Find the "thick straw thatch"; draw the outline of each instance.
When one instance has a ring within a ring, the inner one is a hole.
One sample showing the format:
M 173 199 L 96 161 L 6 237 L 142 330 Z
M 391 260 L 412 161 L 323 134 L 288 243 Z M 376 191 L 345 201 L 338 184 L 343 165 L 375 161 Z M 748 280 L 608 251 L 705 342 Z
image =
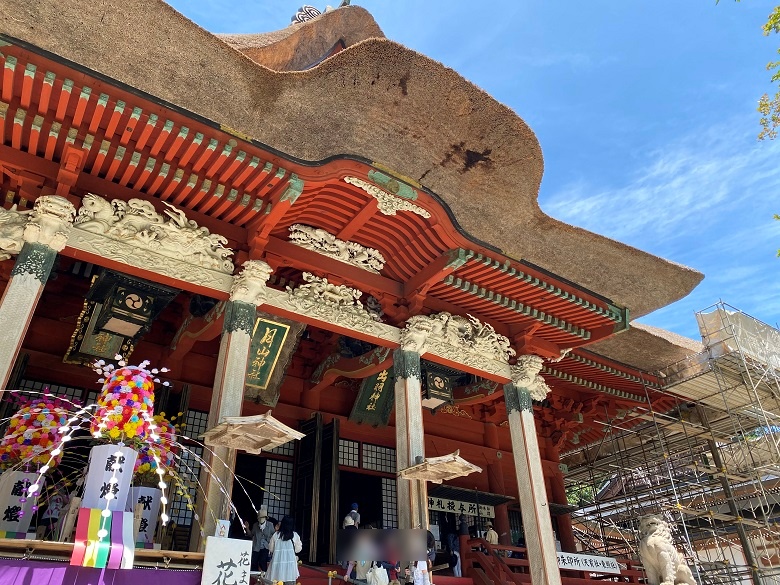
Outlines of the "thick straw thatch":
M 243 132 L 275 148 L 302 159 L 319 160 L 338 154 L 356 154 L 374 160 L 427 186 L 449 205 L 463 229 L 473 236 L 503 249 L 509 255 L 530 261 L 629 308 L 636 317 L 684 297 L 703 278 L 700 273 L 548 217 L 538 208 L 537 197 L 543 170 L 542 152 L 533 131 L 513 112 L 442 64 L 385 39 L 369 39 L 355 44 L 312 69 L 301 72 L 278 72 L 265 68 L 190 21 L 160 0 L 124 0 L 120 2 L 86 2 L 79 0 L 0 0 L 0 31 L 23 40 L 210 119 Z M 373 20 L 361 7 L 347 7 L 328 13 L 302 27 L 334 27 L 346 21 L 339 11 L 354 11 L 368 31 Z M 312 31 L 311 37 L 332 38 L 337 35 Z

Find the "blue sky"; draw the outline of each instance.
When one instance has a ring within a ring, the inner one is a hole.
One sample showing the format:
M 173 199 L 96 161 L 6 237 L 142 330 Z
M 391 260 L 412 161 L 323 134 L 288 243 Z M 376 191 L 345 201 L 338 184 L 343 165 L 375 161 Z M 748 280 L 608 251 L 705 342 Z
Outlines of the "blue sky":
M 641 320 L 698 339 L 694 313 L 721 299 L 771 324 L 780 322 L 780 223 L 771 217 L 780 211 L 780 142 L 758 142 L 757 99 L 772 89 L 765 66 L 780 43 L 780 36 L 764 38 L 760 28 L 775 3 L 766 1 L 692 0 L 489 1 L 353 0 L 370 11 L 388 37 L 446 64 L 517 112 L 536 131 L 545 156 L 545 173 L 538 201 L 549 215 L 703 271 L 705 281 L 688 297 Z M 264 32 L 285 27 L 301 2 L 282 0 L 174 0 L 171 5 L 211 32 Z

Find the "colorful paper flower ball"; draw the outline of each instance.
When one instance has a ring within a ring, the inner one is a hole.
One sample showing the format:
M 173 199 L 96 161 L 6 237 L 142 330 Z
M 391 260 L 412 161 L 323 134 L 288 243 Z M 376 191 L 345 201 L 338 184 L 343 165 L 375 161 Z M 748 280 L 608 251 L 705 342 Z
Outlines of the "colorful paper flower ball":
M 47 398 L 32 401 L 24 406 L 10 419 L 8 427 L 0 445 L 0 465 L 7 466 L 21 462 L 42 465 L 48 463 L 50 458 L 50 452 L 60 445 L 62 436 L 58 429 L 67 424 L 69 413 L 58 401 Z M 60 462 L 62 453 L 53 458 L 49 465 L 53 466 Z
M 98 434 L 111 440 L 124 439 L 134 440 L 144 438 L 149 432 L 147 418 L 152 418 L 154 414 L 154 379 L 152 374 L 139 366 L 124 366 L 114 371 L 105 383 L 97 402 L 98 406 L 91 430 L 94 435 Z
M 151 437 L 152 432 L 145 438 L 145 442 L 138 448 L 138 456 L 134 471 L 141 476 L 151 473 L 156 474 L 157 464 L 154 455 L 159 459 L 164 470 L 173 468 L 177 451 L 175 446 L 177 429 L 174 424 L 166 419 L 163 412 L 153 418 L 156 427 L 153 432 L 157 439 Z

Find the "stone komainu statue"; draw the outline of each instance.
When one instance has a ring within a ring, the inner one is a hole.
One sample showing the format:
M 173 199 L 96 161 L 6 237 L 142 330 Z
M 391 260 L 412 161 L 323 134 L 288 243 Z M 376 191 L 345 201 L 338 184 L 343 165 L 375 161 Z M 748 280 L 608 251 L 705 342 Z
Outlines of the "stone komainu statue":
M 696 585 L 692 574 L 683 557 L 675 548 L 667 522 L 657 515 L 651 515 L 640 518 L 640 558 L 647 574 L 649 585 Z

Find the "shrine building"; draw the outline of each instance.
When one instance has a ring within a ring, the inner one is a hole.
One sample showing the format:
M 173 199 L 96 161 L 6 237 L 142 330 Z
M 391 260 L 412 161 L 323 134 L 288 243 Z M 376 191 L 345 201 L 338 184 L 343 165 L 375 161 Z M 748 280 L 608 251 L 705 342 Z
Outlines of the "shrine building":
M 532 130 L 518 115 L 444 65 L 387 39 L 368 11 L 356 6 L 300 14 L 290 27 L 268 34 L 214 35 L 159 0 L 108 2 L 14 0 L 0 3 L 0 287 L 0 389 L 55 393 L 83 403 L 93 402 L 100 387 L 89 363 L 117 355 L 171 369 L 164 375 L 173 385 L 156 393 L 155 411 L 182 412 L 187 424 L 179 475 L 189 481 L 188 494 L 171 495 L 170 514 L 176 533 L 166 535 L 165 548 L 196 552 L 228 511 L 221 485 L 230 486 L 238 513 L 253 522 L 253 506 L 266 505 L 271 516 L 293 515 L 305 546 L 300 559 L 311 565 L 333 565 L 337 530 L 355 502 L 364 526 L 431 529 L 442 547 L 464 519 L 479 532 L 489 520 L 505 546 L 525 540 L 531 583 L 563 583 L 555 552 L 577 553 L 559 454 L 604 436 L 601 421 L 650 401 L 661 410 L 668 399 L 654 371 L 691 353 L 684 339 L 631 322 L 687 295 L 703 277 L 696 271 L 547 216 L 536 203 L 543 171 L 542 148 Z M 261 454 L 198 446 L 203 434 L 227 418 L 268 413 L 305 436 Z M 426 461 L 455 454 L 480 471 L 434 483 L 425 474 Z M 237 479 L 214 462 L 228 460 Z M 200 456 L 216 471 L 201 474 Z

